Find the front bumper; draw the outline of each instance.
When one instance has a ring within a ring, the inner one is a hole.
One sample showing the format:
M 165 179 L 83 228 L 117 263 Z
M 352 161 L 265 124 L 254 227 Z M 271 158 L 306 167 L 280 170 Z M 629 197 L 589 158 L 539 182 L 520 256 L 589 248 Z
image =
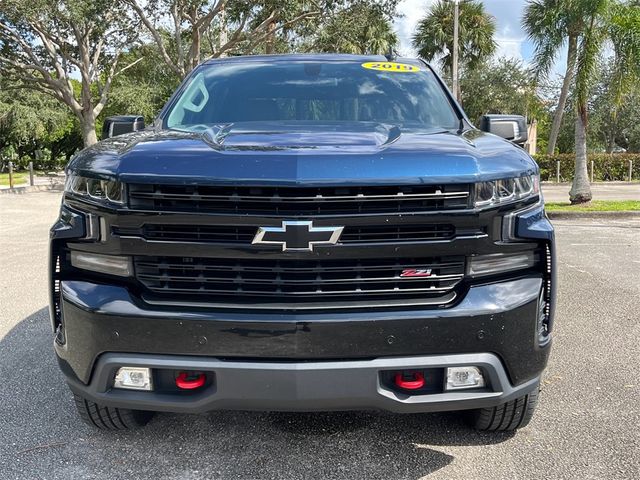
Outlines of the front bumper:
M 550 342 L 540 343 L 538 325 L 540 291 L 548 291 L 548 331 L 551 331 L 555 298 L 555 270 L 532 269 L 467 282 L 454 303 L 443 308 L 407 306 L 345 310 L 278 310 L 201 308 L 193 305 L 155 305 L 145 302 L 135 282 L 118 281 L 85 272 L 57 272 L 55 253 L 67 248 L 118 255 L 153 254 L 178 255 L 197 246 L 168 242 L 142 244 L 112 235 L 92 236 L 86 232 L 109 231 L 102 225 L 89 229 L 87 225 L 100 217 L 109 225 L 116 219 L 142 216 L 139 212 L 116 217 L 104 210 L 60 220 L 52 230 L 52 321 L 56 335 L 55 348 L 61 368 L 74 391 L 97 402 L 122 407 L 172 411 L 204 411 L 217 408 L 285 410 L 316 410 L 372 408 L 406 412 L 462 409 L 496 405 L 535 389 L 549 356 Z M 498 211 L 451 214 L 450 223 L 480 225 L 486 233 L 481 238 L 372 246 L 343 245 L 339 248 L 327 248 L 325 254 L 336 258 L 385 257 L 400 258 L 457 253 L 468 256 L 549 246 L 553 258 L 553 231 L 540 204 L 501 216 Z M 481 365 L 490 380 L 488 389 L 406 396 L 383 387 L 378 372 L 390 369 L 440 368 L 466 364 Z M 125 363 L 174 370 L 194 369 L 213 373 L 215 383 L 182 401 L 162 393 L 115 390 L 112 386 L 116 369 Z M 250 247 L 206 247 L 209 256 L 255 256 Z M 264 252 L 261 256 L 278 257 L 279 252 Z
M 125 354 L 106 354 L 98 360 L 92 382 L 88 385 L 72 380 L 68 381 L 72 391 L 99 404 L 142 410 L 196 413 L 222 409 L 276 411 L 384 410 L 400 413 L 457 410 L 495 406 L 526 394 L 538 387 L 539 378 L 535 377 L 515 387 L 510 384 L 501 362 L 495 354 L 471 354 L 391 358 L 364 360 L 313 362 L 278 362 L 226 361 L 204 357 Z M 473 365 L 482 368 L 488 383 L 488 388 L 474 390 L 416 395 L 410 395 L 390 389 L 380 381 L 380 372 L 391 370 L 410 370 L 443 367 Z M 195 370 L 215 375 L 215 382 L 196 392 L 184 395 L 111 389 L 115 373 L 121 365 L 145 367 L 161 370 Z
M 539 293 L 543 282 L 540 276 L 531 275 L 512 280 L 473 286 L 457 306 L 447 309 L 437 309 L 310 314 L 270 314 L 167 310 L 153 309 L 138 302 L 125 288 L 79 281 L 63 281 L 61 287 L 65 342 L 54 342 L 61 367 L 74 391 L 98 402 L 123 407 L 173 411 L 202 411 L 219 408 L 236 408 L 282 410 L 311 410 L 377 408 L 402 412 L 474 408 L 497 404 L 535 388 L 549 356 L 550 343 L 539 346 L 536 325 Z M 427 368 L 466 364 L 481 365 L 490 379 L 489 390 L 410 396 L 406 398 L 380 387 L 377 371 L 394 368 Z M 116 390 L 111 388 L 117 366 L 122 364 L 215 372 L 216 386 L 180 402 L 157 393 Z

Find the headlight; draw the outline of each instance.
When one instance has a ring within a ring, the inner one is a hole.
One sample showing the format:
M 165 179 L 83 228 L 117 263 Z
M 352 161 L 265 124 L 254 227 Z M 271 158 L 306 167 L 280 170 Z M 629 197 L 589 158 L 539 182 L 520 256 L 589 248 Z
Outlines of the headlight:
M 121 182 L 110 180 L 103 180 L 85 177 L 74 174 L 69 174 L 66 181 L 65 187 L 65 191 L 96 200 L 108 201 L 113 203 L 124 204 L 123 185 Z
M 530 175 L 515 178 L 511 178 L 479 183 L 475 183 L 474 202 L 474 206 L 479 207 L 499 205 L 524 199 L 535 196 L 539 194 L 539 179 L 538 175 Z

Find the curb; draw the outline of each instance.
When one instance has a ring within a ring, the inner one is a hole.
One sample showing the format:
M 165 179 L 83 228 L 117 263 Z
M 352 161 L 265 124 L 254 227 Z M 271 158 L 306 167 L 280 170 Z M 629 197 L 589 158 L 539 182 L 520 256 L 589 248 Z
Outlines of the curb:
M 586 211 L 582 212 L 578 211 L 563 211 L 549 212 L 548 210 L 547 215 L 551 220 L 558 219 L 582 219 L 586 218 L 613 219 L 617 219 L 640 218 L 640 211 Z
M 22 194 L 41 191 L 63 191 L 64 187 L 64 183 L 56 183 L 49 185 L 19 186 L 12 188 L 4 188 L 0 189 L 0 195 L 5 194 Z

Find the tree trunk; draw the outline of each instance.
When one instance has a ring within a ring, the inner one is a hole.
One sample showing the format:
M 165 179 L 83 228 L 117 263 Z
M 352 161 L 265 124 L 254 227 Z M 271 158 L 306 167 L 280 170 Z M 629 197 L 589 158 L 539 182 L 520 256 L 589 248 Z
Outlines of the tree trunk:
M 48 168 L 54 168 L 57 162 L 56 161 L 59 154 L 58 148 L 54 146 L 52 146 L 50 150 L 50 159 L 49 164 L 50 162 L 50 167 Z
M 266 39 L 265 54 L 274 54 L 275 34 L 276 25 L 275 21 L 271 21 L 268 25 L 268 34 Z
M 575 164 L 575 170 L 572 187 L 569 193 L 571 204 L 585 203 L 591 201 L 592 197 L 589 180 L 587 166 L 587 125 L 586 106 L 582 106 L 578 111 L 575 126 L 575 149 L 576 153 Z
M 201 44 L 201 35 L 200 31 L 196 28 L 194 28 L 192 34 L 192 44 L 190 50 L 190 63 L 188 67 L 188 73 L 194 69 L 198 66 L 200 62 Z
M 608 153 L 613 153 L 613 151 L 616 145 L 615 142 L 615 131 L 612 127 L 608 135 L 607 149 L 606 147 L 607 154 Z
M 220 19 L 220 32 L 219 43 L 218 48 L 220 49 L 225 45 L 226 45 L 228 40 L 227 29 L 226 15 L 225 10 L 225 5 L 223 5 L 220 11 L 219 17 Z M 220 56 L 227 56 L 224 53 Z
M 607 130 L 607 140 L 606 138 L 607 144 L 606 151 L 611 154 L 616 145 L 616 132 L 618 128 L 617 114 L 616 111 L 612 112 L 610 121 Z
M 86 148 L 91 146 L 98 142 L 96 131 L 96 119 L 92 112 L 87 112 L 79 119 L 83 138 L 84 146 Z
M 568 49 L 567 66 L 565 75 L 557 108 L 555 112 L 549 138 L 547 149 L 547 154 L 550 155 L 555 152 L 555 148 L 559 134 L 570 87 L 573 81 L 575 67 L 577 47 L 577 36 L 569 35 Z

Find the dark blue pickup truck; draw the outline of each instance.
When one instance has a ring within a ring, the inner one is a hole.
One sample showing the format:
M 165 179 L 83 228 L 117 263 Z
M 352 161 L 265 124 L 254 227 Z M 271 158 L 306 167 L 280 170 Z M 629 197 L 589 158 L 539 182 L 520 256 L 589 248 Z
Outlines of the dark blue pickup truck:
M 144 425 L 156 411 L 199 412 L 220 409 L 294 411 L 379 409 L 400 413 L 463 410 L 473 426 L 481 430 L 510 430 L 525 426 L 532 417 L 549 351 L 555 299 L 554 234 L 544 210 L 536 162 L 517 144 L 526 140 L 526 124 L 520 116 L 486 116 L 479 131 L 472 125 L 435 72 L 423 61 L 379 56 L 287 55 L 240 57 L 208 61 L 194 70 L 170 99 L 151 128 L 141 129 L 141 118 L 119 117 L 105 123 L 107 139 L 79 153 L 69 164 L 60 216 L 51 231 L 50 289 L 55 351 L 83 419 L 98 428 L 121 429 Z

